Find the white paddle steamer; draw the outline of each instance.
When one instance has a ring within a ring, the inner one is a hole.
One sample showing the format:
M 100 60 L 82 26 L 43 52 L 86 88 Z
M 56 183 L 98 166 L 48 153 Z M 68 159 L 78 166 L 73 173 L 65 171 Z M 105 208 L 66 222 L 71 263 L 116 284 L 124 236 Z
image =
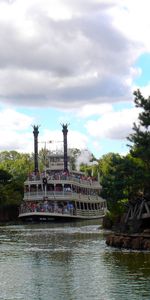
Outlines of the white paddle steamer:
M 38 166 L 38 126 L 34 126 L 34 139 L 35 161 L 35 169 L 33 174 L 28 177 L 24 184 L 24 197 L 20 208 L 19 217 L 24 220 L 35 221 L 48 221 L 54 219 L 65 219 L 69 220 L 82 219 L 90 219 L 103 218 L 106 212 L 107 208 L 106 200 L 100 197 L 101 190 L 101 186 L 95 177 L 87 177 L 84 173 L 71 170 L 71 169 L 67 153 L 67 131 L 68 133 L 67 125 L 63 124 L 64 148 L 64 153 L 50 153 L 49 158 L 48 156 L 49 165 L 43 173 L 39 173 Z

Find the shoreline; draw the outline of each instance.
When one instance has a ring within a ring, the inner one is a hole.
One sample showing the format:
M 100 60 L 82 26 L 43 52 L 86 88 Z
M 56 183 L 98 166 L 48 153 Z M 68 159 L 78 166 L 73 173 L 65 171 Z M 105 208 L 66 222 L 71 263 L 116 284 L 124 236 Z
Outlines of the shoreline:
M 145 230 L 141 233 L 127 234 L 129 233 L 114 233 L 116 232 L 109 234 L 106 238 L 106 244 L 109 246 L 118 248 L 122 249 L 139 250 L 145 250 L 150 251 L 150 230 L 148 229 L 146 230 Z

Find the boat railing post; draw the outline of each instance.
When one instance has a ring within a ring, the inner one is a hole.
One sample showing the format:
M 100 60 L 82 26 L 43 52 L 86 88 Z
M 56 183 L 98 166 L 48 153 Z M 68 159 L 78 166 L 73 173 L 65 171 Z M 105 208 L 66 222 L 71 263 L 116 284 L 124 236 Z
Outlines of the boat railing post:
M 44 191 L 44 195 L 46 198 L 46 185 L 45 183 Z
M 38 183 L 36 186 L 37 195 L 38 197 Z

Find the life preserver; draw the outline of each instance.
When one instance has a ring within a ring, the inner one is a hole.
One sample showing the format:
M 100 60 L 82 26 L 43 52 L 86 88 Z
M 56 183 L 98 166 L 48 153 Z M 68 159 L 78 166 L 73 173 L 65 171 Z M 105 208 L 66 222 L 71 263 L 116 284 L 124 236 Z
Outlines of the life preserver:
M 43 184 L 46 185 L 47 183 L 47 178 L 45 176 L 43 179 Z

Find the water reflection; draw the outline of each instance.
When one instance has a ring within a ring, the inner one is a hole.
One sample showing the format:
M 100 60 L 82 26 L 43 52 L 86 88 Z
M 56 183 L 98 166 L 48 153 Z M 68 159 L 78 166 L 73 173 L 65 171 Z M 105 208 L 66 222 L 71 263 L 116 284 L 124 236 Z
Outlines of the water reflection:
M 107 247 L 105 243 L 103 230 L 100 227 L 99 221 L 72 223 L 64 223 L 38 224 L 0 227 L 0 249 L 1 253 L 0 260 L 0 291 L 1 289 L 0 299 L 5 300 L 15 299 L 48 300 L 64 300 L 92 299 L 99 300 L 123 300 L 130 299 L 134 300 L 149 299 L 150 292 L 149 281 L 150 274 L 149 270 L 150 266 L 150 254 L 125 251 L 119 251 Z
M 107 268 L 108 279 L 110 283 L 114 283 L 111 287 L 113 294 L 118 294 L 118 282 L 119 284 L 120 296 L 125 300 L 128 294 L 129 299 L 150 299 L 150 289 L 149 285 L 150 275 L 150 253 L 133 251 L 132 252 L 125 250 L 124 251 L 114 250 L 105 252 L 103 256 L 103 261 Z M 113 275 L 113 280 L 111 279 Z
M 122 251 L 114 251 L 110 253 L 105 253 L 104 258 L 106 262 L 110 265 L 116 265 L 117 267 L 121 269 L 121 268 L 132 274 L 140 273 L 146 276 L 150 277 L 150 253 L 145 252 L 131 251 L 132 252 L 126 250 Z

